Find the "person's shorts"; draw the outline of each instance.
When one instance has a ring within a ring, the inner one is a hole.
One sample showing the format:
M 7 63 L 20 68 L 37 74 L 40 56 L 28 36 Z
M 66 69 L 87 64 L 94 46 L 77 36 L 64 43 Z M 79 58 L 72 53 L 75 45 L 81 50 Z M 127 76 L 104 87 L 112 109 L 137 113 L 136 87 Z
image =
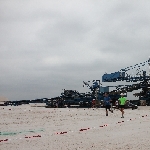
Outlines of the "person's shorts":
M 125 108 L 125 105 L 119 105 L 119 108 Z
M 107 105 L 105 106 L 106 110 L 111 108 L 111 105 Z

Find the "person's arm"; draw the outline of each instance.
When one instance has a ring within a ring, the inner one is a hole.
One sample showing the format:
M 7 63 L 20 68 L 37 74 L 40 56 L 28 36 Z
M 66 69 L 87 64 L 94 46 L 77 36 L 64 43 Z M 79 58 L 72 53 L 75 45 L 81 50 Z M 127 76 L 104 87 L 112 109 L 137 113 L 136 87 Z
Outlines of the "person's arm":
M 105 105 L 105 101 L 106 101 L 104 97 L 103 101 L 103 105 Z
M 110 97 L 109 98 L 109 102 L 111 102 L 112 101 Z
M 125 100 L 125 104 L 126 106 L 127 101 L 126 97 Z

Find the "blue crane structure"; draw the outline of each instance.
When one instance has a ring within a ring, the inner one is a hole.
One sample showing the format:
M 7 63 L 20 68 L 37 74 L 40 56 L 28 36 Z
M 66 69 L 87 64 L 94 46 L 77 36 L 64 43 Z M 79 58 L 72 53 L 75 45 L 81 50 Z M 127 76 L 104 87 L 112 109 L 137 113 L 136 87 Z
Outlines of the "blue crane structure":
M 150 105 L 150 57 L 149 59 L 141 63 L 130 66 L 113 73 L 107 74 L 106 72 L 102 77 L 102 81 L 100 84 L 100 80 L 93 80 L 93 85 L 90 86 L 89 83 L 90 81 L 87 82 L 83 81 L 84 85 L 86 85 L 91 90 L 93 95 L 99 100 L 103 99 L 103 96 L 105 92 L 109 92 L 110 96 L 114 99 L 118 99 L 120 97 L 120 93 L 126 93 L 126 97 L 128 92 L 132 92 L 136 90 L 142 90 L 138 93 L 134 93 L 133 95 L 140 98 L 138 99 L 141 100 L 146 100 L 147 105 Z M 110 86 L 102 87 L 102 82 L 127 82 L 130 84 L 128 85 L 124 85 Z M 145 69 L 144 71 L 144 66 L 146 70 L 146 67 L 148 64 L 149 66 L 149 73 L 148 75 Z M 114 87 L 117 89 L 110 91 L 109 91 L 109 87 Z M 132 73 L 129 72 L 132 71 Z

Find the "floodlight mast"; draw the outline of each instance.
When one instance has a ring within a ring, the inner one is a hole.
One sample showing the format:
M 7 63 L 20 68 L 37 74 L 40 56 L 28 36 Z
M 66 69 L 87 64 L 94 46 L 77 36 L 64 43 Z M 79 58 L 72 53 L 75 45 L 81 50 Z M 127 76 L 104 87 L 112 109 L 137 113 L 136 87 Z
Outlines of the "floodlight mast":
M 100 90 L 100 81 L 101 80 L 96 80 L 96 83 L 98 81 L 99 85 L 98 83 L 98 87 L 96 87 L 96 101 L 98 101 L 98 93 Z
M 149 70 L 149 77 L 150 75 L 150 55 L 148 60 Z
M 89 83 L 87 83 L 91 81 L 86 82 L 84 81 L 83 80 L 84 86 L 85 84 L 88 88 L 89 86 L 89 88 L 92 92 L 92 93 L 96 100 L 98 100 L 98 96 L 100 89 L 100 84 L 101 86 L 100 80 L 93 80 L 92 83 L 93 81 L 93 85 L 89 85 Z

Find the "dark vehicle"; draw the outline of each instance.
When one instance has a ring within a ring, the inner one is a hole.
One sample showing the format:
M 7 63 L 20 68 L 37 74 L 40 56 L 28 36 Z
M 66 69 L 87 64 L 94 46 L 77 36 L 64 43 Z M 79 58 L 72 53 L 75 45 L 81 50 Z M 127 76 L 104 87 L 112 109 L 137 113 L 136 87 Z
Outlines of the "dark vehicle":
M 80 101 L 79 103 L 79 107 L 82 108 L 91 108 L 92 106 L 92 102 L 90 101 Z
M 133 110 L 138 108 L 138 106 L 130 102 L 128 102 L 125 107 L 126 109 L 131 108 Z

